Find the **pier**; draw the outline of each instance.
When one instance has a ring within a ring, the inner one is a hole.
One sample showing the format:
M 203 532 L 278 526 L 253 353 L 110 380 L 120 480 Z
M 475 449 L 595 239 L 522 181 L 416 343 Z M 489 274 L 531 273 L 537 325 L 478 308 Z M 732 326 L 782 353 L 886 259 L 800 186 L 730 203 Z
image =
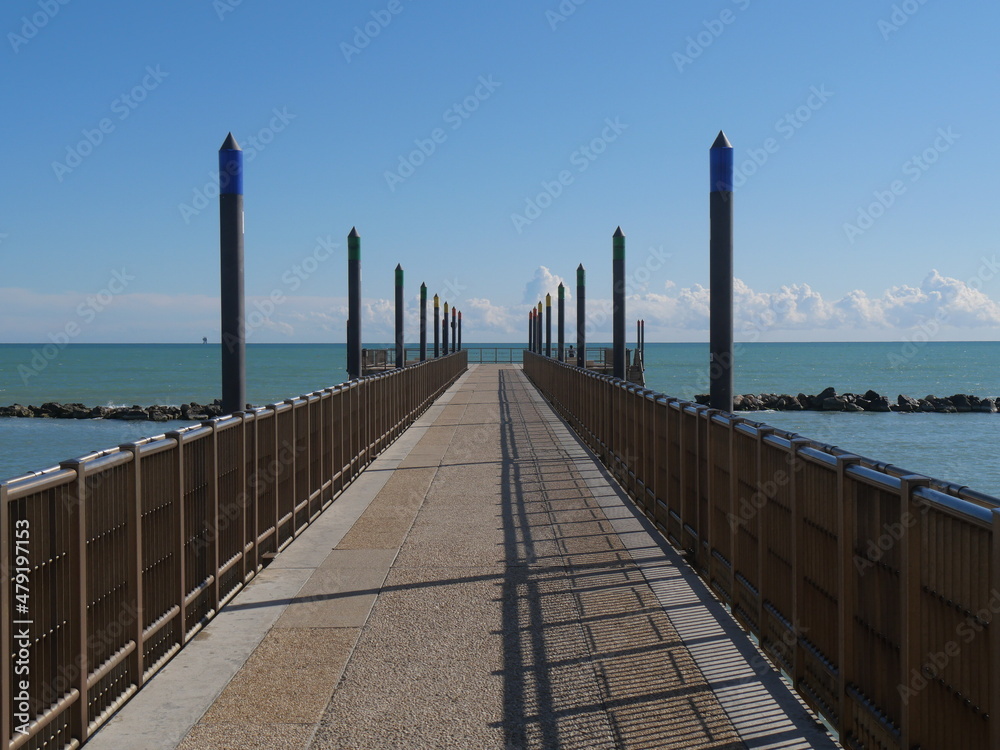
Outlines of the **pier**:
M 988 748 L 996 745 L 998 690 L 1000 554 L 995 543 L 1000 510 L 989 497 L 526 350 L 520 363 L 469 364 L 466 349 L 90 456 L 1 485 L 4 591 L 3 715 L 8 747 L 176 748 L 511 747 L 817 748 L 854 747 Z M 30 676 L 24 686 L 14 679 L 21 664 Z

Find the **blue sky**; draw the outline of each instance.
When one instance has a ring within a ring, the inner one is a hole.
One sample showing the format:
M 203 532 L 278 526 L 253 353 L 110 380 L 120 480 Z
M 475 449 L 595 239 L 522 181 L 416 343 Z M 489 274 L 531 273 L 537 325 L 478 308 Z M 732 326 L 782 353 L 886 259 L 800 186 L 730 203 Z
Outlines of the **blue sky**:
M 0 224 L 0 341 L 184 342 L 219 339 L 217 150 L 231 130 L 246 152 L 246 282 L 251 342 L 343 342 L 346 313 L 346 234 L 356 225 L 362 237 L 365 341 L 390 339 L 394 266 L 404 265 L 411 322 L 420 281 L 463 311 L 467 341 L 523 341 L 528 307 L 563 279 L 572 287 L 579 262 L 587 266 L 591 340 L 608 338 L 612 232 L 621 224 L 628 241 L 629 319 L 645 317 L 648 341 L 707 341 L 708 225 L 708 150 L 721 127 L 735 146 L 736 167 L 736 336 L 745 340 L 990 339 L 1000 334 L 1000 282 L 993 177 L 997 170 L 998 7 L 976 2 L 847 0 L 833 4 L 723 0 L 695 3 L 570 0 L 516 4 L 403 0 L 271 3 L 260 0 L 203 0 L 158 4 L 69 0 L 7 0 L 0 13 L 6 136 L 2 141 Z

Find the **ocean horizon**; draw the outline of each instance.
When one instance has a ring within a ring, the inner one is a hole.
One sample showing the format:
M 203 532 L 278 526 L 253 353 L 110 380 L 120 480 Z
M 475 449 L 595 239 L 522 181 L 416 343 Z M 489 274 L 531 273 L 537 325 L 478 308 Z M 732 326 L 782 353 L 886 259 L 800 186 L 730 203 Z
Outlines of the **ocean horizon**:
M 736 344 L 734 393 L 818 393 L 830 385 L 840 393 L 874 390 L 894 401 L 899 394 L 917 398 L 961 394 L 1000 398 L 1000 346 L 992 342 L 792 342 Z M 80 402 L 88 406 L 177 405 L 191 402 L 208 403 L 221 396 L 219 344 L 74 344 L 42 352 L 43 344 L 1 344 L 0 349 L 0 405 Z M 921 473 L 1000 496 L 1000 466 L 992 455 L 1000 433 L 1000 414 L 772 412 L 754 411 L 741 416 Z M 0 418 L 0 480 L 53 466 L 64 460 L 190 424 L 186 421 L 168 423 Z M 247 399 L 259 407 L 346 381 L 346 344 L 247 344 Z M 646 387 L 687 400 L 708 392 L 708 343 L 646 343 Z M 525 345 L 501 343 L 464 343 L 466 349 L 488 348 L 517 349 Z M 374 342 L 365 348 L 391 348 L 391 344 Z M 610 346 L 605 342 L 593 342 L 592 347 Z

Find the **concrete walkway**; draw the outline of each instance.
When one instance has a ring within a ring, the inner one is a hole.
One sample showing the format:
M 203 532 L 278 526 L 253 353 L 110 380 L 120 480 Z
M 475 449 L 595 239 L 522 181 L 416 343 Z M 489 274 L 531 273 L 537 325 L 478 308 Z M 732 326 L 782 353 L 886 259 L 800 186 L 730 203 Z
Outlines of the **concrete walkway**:
M 668 546 L 659 541 L 600 466 L 535 391 L 517 365 L 478 365 L 471 370 L 349 488 L 320 519 L 283 553 L 89 743 L 87 747 L 203 750 L 309 748 L 818 748 L 835 747 L 710 594 Z

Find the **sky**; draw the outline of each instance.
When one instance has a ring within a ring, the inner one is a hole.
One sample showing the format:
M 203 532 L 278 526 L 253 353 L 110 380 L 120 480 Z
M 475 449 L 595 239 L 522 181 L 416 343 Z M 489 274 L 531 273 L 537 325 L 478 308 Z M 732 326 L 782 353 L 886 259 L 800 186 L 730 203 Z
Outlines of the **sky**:
M 219 341 L 219 229 L 217 151 L 231 131 L 245 152 L 245 279 L 248 343 L 343 342 L 346 317 L 346 235 L 356 226 L 362 238 L 363 340 L 392 340 L 394 266 L 404 267 L 408 340 L 415 340 L 419 284 L 462 311 L 465 342 L 524 342 L 529 308 L 564 281 L 573 311 L 577 265 L 587 269 L 588 340 L 610 340 L 611 236 L 620 225 L 627 241 L 627 320 L 645 319 L 648 342 L 708 341 L 709 149 L 721 128 L 733 144 L 735 160 L 735 332 L 742 341 L 907 340 L 990 340 L 1000 335 L 1000 265 L 993 180 L 1000 163 L 994 140 L 1000 114 L 997 4 L 956 0 L 843 0 L 837 3 L 743 0 L 684 3 L 559 0 L 519 3 L 429 0 L 345 0 L 280 4 L 261 0 L 188 0 L 172 3 L 64 0 L 7 0 L 0 9 L 0 77 L 6 137 L 0 140 L 0 341 L 14 343 Z

